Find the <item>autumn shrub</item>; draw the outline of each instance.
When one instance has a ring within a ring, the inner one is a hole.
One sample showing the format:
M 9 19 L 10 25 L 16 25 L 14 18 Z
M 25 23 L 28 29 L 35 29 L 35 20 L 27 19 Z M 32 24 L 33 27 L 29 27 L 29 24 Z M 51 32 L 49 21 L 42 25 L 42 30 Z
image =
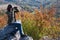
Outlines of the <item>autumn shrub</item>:
M 37 9 L 35 9 L 35 11 L 33 12 L 34 14 L 28 12 L 27 11 L 24 11 L 22 12 L 22 11 L 20 11 L 20 17 L 22 14 L 23 16 L 21 17 L 22 19 L 21 20 L 22 20 L 22 25 L 23 25 L 24 30 L 25 34 L 27 34 L 31 36 L 34 38 L 34 40 L 38 40 L 39 38 L 42 38 L 43 36 L 48 36 L 52 38 L 55 38 L 58 37 L 60 35 L 59 33 L 60 33 L 60 27 L 56 25 L 60 25 L 60 24 L 58 24 L 58 22 L 55 21 L 58 20 L 55 18 L 55 12 L 57 11 L 54 8 L 51 8 L 51 9 L 43 9 L 43 11 Z M 31 32 L 31 31 L 34 31 L 34 32 Z M 33 29 L 33 28 L 35 28 Z M 36 33 L 36 32 L 38 32 Z M 38 35 L 37 34 L 38 33 Z M 34 34 L 36 34 L 34 35 Z M 60 20 L 59 21 L 60 21 Z M 34 30 L 35 29 L 35 30 Z
M 7 15 L 2 12 L 4 11 L 0 11 L 0 29 L 3 28 L 4 28 L 4 27 L 7 23 Z
M 51 9 L 46 9 L 42 7 L 42 8 L 39 9 L 41 10 L 35 9 L 33 13 L 32 13 L 25 11 L 21 11 L 17 13 L 16 12 L 16 17 L 17 21 L 18 19 L 22 21 L 22 26 L 25 34 L 26 34 L 34 38 L 34 40 L 39 40 L 39 38 L 42 38 L 44 36 L 49 36 L 51 38 L 58 38 L 56 37 L 60 36 L 60 22 L 57 22 L 58 18 L 55 18 L 55 12 L 56 12 L 55 8 L 52 7 Z M 6 15 L 4 16 L 5 15 L 1 16 L 0 17 L 1 19 L 0 20 L 1 21 L 0 24 L 1 28 L 4 24 L 2 23 L 6 23 L 7 19 L 6 21 L 7 17 Z M 6 17 L 6 18 L 5 19 L 5 17 Z M 60 21 L 60 20 L 59 19 L 59 21 Z

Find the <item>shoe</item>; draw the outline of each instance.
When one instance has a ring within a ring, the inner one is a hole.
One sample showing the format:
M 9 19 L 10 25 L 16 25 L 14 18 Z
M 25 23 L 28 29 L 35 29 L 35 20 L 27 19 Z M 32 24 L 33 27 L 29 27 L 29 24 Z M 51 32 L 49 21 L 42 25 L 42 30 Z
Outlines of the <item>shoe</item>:
M 21 37 L 27 37 L 27 35 L 21 35 Z

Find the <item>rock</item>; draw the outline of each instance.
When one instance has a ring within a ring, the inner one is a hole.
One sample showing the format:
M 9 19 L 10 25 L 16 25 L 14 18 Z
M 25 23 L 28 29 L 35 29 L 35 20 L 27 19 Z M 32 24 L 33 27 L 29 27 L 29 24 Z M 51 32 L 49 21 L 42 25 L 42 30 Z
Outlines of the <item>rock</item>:
M 0 31 L 0 40 L 33 40 L 33 38 L 29 36 L 21 37 L 20 36 L 19 30 L 18 30 L 14 27 L 16 26 L 8 25 L 6 27 L 1 30 Z
M 33 38 L 29 36 L 25 36 L 27 37 L 21 37 L 20 40 L 33 40 Z
M 46 40 L 51 40 L 48 36 L 44 36 L 43 39 Z

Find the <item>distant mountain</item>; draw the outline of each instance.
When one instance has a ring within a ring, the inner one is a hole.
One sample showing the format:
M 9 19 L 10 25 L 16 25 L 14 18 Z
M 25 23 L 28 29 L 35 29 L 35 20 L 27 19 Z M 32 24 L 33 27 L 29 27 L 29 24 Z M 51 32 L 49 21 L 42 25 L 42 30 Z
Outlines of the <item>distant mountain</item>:
M 43 6 L 43 7 L 47 8 L 51 6 L 52 4 L 56 2 L 56 0 L 52 1 L 54 0 L 2 0 L 5 1 L 1 3 L 3 3 L 7 2 L 7 3 L 11 2 L 9 3 L 14 3 L 18 5 L 23 9 L 26 10 L 33 11 L 34 8 L 38 8 L 39 10 L 41 3 Z
M 44 7 L 48 5 L 50 5 L 48 7 L 51 5 L 53 5 L 51 4 L 56 2 L 56 0 L 0 0 L 6 2 L 10 2 L 20 5 L 22 4 L 23 5 L 27 4 L 26 5 L 39 8 L 40 6 L 41 3 Z
M 36 8 L 40 9 L 40 5 L 41 5 L 45 8 L 49 8 L 53 5 L 55 5 L 55 8 L 57 8 L 57 10 L 56 14 L 57 12 L 56 16 L 57 14 L 59 18 L 60 16 L 60 7 L 59 3 L 60 5 L 60 0 L 0 0 L 0 5 L 3 4 L 13 3 L 20 6 L 22 8 L 20 9 L 26 10 L 31 12 Z
M 4 10 L 7 11 L 4 9 L 7 9 L 8 4 L 1 4 L 0 6 L 0 10 Z M 14 7 L 15 6 L 17 6 L 20 11 L 21 7 L 15 4 L 10 4 Z
M 45 8 L 48 8 L 51 7 L 51 5 L 56 5 L 57 6 L 57 1 L 59 1 L 59 0 L 0 0 L 0 4 L 5 4 L 5 3 L 15 3 L 16 5 L 19 5 L 23 9 L 25 10 L 33 11 L 34 8 L 38 8 L 39 9 L 41 4 L 42 4 L 44 8 L 45 7 Z M 59 4 L 59 3 L 58 4 Z M 58 6 L 59 6 L 59 5 Z

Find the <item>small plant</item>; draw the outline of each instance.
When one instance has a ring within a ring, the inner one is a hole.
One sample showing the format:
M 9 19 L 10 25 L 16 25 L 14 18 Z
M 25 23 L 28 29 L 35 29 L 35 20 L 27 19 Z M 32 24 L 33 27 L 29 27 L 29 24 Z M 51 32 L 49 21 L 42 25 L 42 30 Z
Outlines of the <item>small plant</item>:
M 25 34 L 26 34 L 33 37 L 35 39 L 33 40 L 38 40 L 44 36 L 48 36 L 52 38 L 57 38 L 60 34 L 60 21 L 59 18 L 55 18 L 55 14 L 56 10 L 52 7 L 51 9 L 45 9 L 44 7 L 44 10 L 42 6 L 40 9 L 41 10 L 35 9 L 36 10 L 32 13 L 25 11 L 21 11 L 16 14 L 16 19 L 20 19 L 22 22 L 23 29 Z M 7 17 L 5 13 L 4 15 L 0 16 L 0 28 L 4 27 L 2 26 L 5 25 L 6 25 L 7 21 Z M 58 19 L 59 21 L 59 22 L 57 21 Z M 34 14 L 33 15 L 33 13 L 34 13 Z

